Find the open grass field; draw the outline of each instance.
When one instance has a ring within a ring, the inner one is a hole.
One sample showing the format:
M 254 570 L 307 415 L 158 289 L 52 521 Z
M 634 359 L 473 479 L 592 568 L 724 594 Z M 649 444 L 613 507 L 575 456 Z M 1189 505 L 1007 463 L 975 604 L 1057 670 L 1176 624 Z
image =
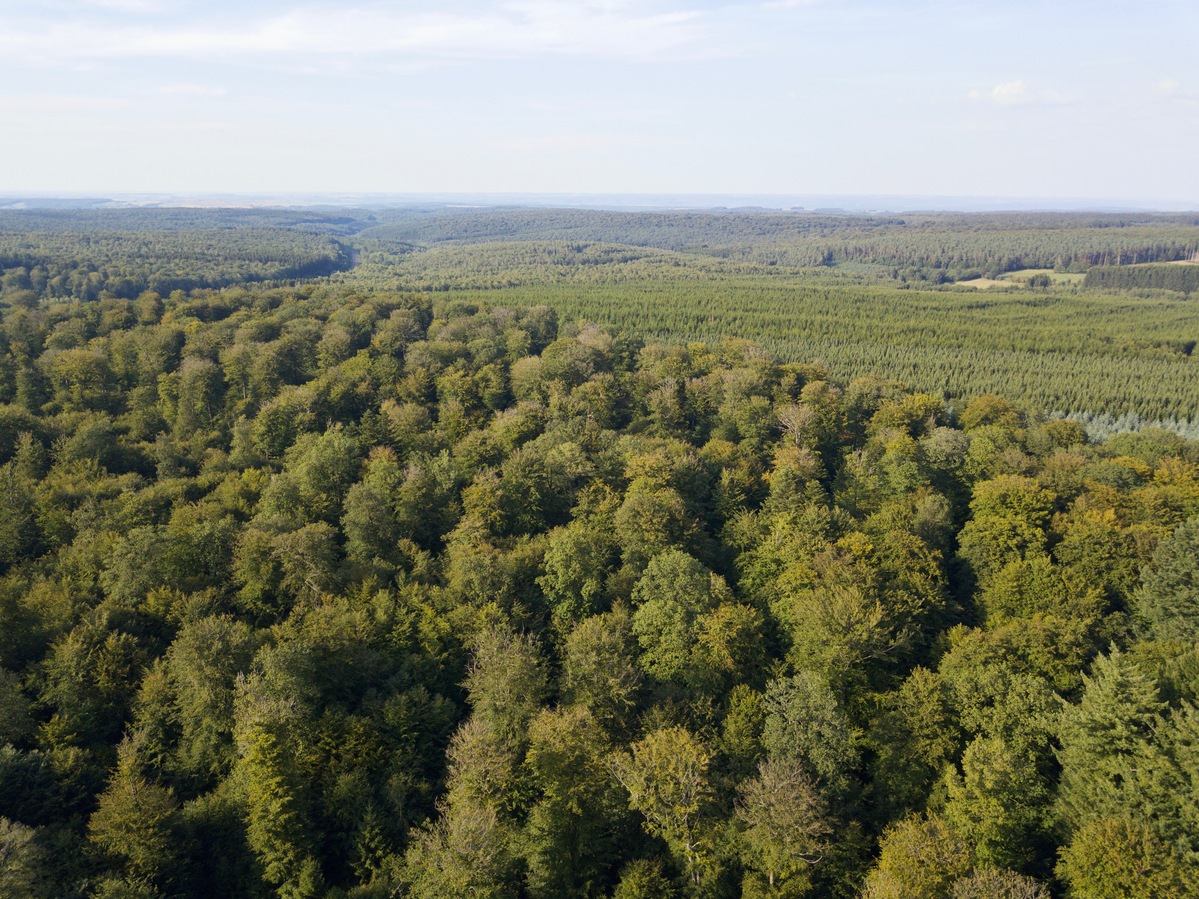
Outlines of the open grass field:
M 1076 273 L 1058 272 L 1053 269 L 1043 268 L 1035 269 L 1023 269 L 1005 273 L 996 278 L 982 277 L 957 281 L 959 285 L 983 290 L 999 288 L 1028 287 L 1032 277 L 1043 275 L 1049 278 L 1051 287 L 1080 287 L 1086 278 L 1085 273 Z
M 1006 282 L 1018 284 L 1027 284 L 1029 280 L 1035 276 L 1042 275 L 1048 276 L 1053 286 L 1080 286 L 1085 279 L 1085 273 L 1058 272 L 1049 268 L 1030 268 L 1012 271 L 1004 274 L 1000 279 Z
M 983 290 L 998 288 L 1009 288 L 1013 286 L 1011 282 L 1006 280 L 981 277 L 979 278 L 957 282 L 960 286 L 973 288 Z

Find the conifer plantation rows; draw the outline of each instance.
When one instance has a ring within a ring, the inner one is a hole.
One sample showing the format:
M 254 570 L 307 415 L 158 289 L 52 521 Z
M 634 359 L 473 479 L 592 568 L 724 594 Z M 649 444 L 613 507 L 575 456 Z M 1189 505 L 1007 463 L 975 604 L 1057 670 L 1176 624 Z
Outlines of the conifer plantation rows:
M 1199 290 L 1199 266 L 1193 265 L 1150 265 L 1126 267 L 1102 266 L 1087 271 L 1086 286 L 1122 289 L 1145 288 L 1167 290 L 1189 294 Z
M 874 376 L 840 377 L 804 356 L 781 358 L 743 339 L 662 344 L 563 317 L 545 305 L 514 308 L 444 293 L 429 296 L 323 283 L 64 300 L 24 295 L 4 309 L 0 337 L 0 896 L 802 897 L 1185 896 L 1199 887 L 1199 444 L 1159 429 L 1090 442 L 1081 425 L 1025 411 L 988 391 L 958 404 Z M 1171 334 L 1167 302 L 1147 317 Z
M 840 381 L 868 372 L 957 400 L 994 390 L 1032 408 L 1090 416 L 1128 416 L 1134 423 L 1178 426 L 1189 436 L 1199 436 L 1193 417 L 1199 406 L 1199 366 L 1191 355 L 1199 329 L 1192 301 L 1157 295 L 1146 297 L 1089 293 L 1030 296 L 1029 291 L 989 292 L 902 290 L 874 285 L 797 284 L 748 276 L 724 281 L 675 280 L 663 285 L 647 279 L 583 285 L 532 285 L 509 289 L 464 291 L 464 296 L 475 301 L 543 305 L 621 330 L 669 342 L 749 337 L 784 358 L 818 360 Z
M 747 338 L 786 359 L 819 360 L 841 382 L 870 373 L 957 401 L 993 391 L 1025 405 L 1085 421 L 1096 435 L 1118 428 L 1159 425 L 1199 438 L 1199 371 L 1191 357 L 1199 332 L 1190 295 L 1199 266 L 1185 263 L 1199 252 L 1199 222 L 1193 215 L 1011 214 L 865 216 L 754 212 L 627 213 L 580 210 L 472 210 L 411 211 L 394 221 L 365 228 L 354 236 L 358 266 L 335 277 L 355 286 L 460 294 L 474 301 L 516 307 L 548 305 L 562 313 L 658 342 Z
M 598 210 L 416 207 L 366 210 L 121 209 L 0 211 L 0 303 L 27 307 L 43 301 L 86 300 L 252 283 L 270 287 L 324 276 L 357 289 L 451 294 L 484 305 L 524 308 L 547 304 L 565 317 L 589 321 L 644 340 L 678 343 L 746 338 L 785 359 L 821 362 L 840 383 L 870 373 L 957 402 L 991 391 L 1029 408 L 1083 420 L 1095 436 L 1121 427 L 1157 425 L 1199 438 L 1199 373 L 1192 355 L 1199 333 L 1190 297 L 1198 269 L 1199 221 L 1194 215 L 1057 213 L 861 215 L 752 211 L 698 212 L 622 212 Z

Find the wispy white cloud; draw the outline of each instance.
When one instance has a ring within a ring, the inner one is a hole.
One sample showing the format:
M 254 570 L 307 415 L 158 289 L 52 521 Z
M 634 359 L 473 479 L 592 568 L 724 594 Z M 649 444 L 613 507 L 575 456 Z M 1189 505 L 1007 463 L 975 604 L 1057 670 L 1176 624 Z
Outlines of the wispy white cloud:
M 127 107 L 131 104 L 123 98 L 62 94 L 36 93 L 0 94 L 0 110 L 30 112 L 80 111 L 123 108 Z
M 167 11 L 168 5 L 161 0 L 80 0 L 80 6 L 125 13 L 154 13 Z
M 1067 95 L 1057 90 L 1035 88 L 1022 79 L 997 84 L 988 91 L 973 90 L 967 95 L 971 100 L 987 102 L 1006 107 L 1044 105 L 1068 105 L 1071 101 Z
M 172 83 L 157 86 L 146 92 L 152 95 L 174 97 L 215 98 L 226 96 L 228 92 L 223 86 L 192 83 Z
M 637 4 L 615 0 L 569 3 L 540 0 L 514 0 L 474 15 L 444 12 L 420 13 L 395 11 L 376 6 L 355 8 L 305 7 L 232 25 L 210 21 L 131 25 L 113 21 L 0 20 L 0 52 L 9 57 L 39 59 L 169 57 L 211 58 L 305 54 L 324 56 L 401 54 L 439 58 L 510 58 L 528 56 L 652 57 L 694 47 L 704 35 L 703 13 L 685 9 L 642 11 Z
M 1166 104 L 1173 108 L 1184 107 L 1188 109 L 1188 116 L 1199 104 L 1199 93 L 1189 84 L 1185 84 L 1173 78 L 1165 78 L 1152 85 L 1152 91 L 1154 95 Z
M 1022 80 L 997 84 L 990 92 L 990 99 L 1000 105 L 1022 105 L 1032 102 L 1032 96 L 1026 83 Z
M 609 134 L 558 134 L 550 135 L 504 138 L 496 138 L 487 142 L 489 147 L 496 150 L 531 152 L 551 151 L 556 152 L 585 152 L 627 148 L 645 146 L 654 142 L 651 138 L 635 135 Z

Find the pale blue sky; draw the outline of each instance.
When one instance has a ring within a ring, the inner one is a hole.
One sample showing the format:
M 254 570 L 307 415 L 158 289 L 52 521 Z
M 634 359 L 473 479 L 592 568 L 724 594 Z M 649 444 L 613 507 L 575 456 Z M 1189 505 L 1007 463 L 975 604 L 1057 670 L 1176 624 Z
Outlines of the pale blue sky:
M 921 194 L 1199 201 L 1199 4 L 1192 0 L 981 2 L 806 0 L 718 3 L 701 0 L 514 0 L 246 2 L 174 0 L 0 0 L 0 192 L 206 191 L 252 193 L 292 191 L 850 194 Z

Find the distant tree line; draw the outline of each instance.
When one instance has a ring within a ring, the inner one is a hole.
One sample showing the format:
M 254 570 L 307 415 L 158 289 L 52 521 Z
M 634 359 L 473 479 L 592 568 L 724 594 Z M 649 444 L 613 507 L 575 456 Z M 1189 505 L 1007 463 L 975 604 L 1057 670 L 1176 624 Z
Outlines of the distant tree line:
M 1199 248 L 1199 219 L 1192 215 L 1144 215 L 1028 213 L 869 215 L 761 211 L 653 212 L 515 208 L 474 210 L 430 210 L 410 213 L 359 232 L 364 239 L 423 245 L 561 241 L 609 243 L 670 250 L 769 267 L 804 268 L 865 264 L 877 266 L 907 280 L 943 283 L 1028 268 L 1055 268 L 1061 271 L 1084 272 L 1092 265 L 1162 262 L 1188 258 Z
M 1088 287 L 1122 290 L 1147 289 L 1169 290 L 1189 295 L 1199 289 L 1199 264 L 1179 264 L 1173 265 L 1100 266 L 1088 269 L 1084 285 Z
M 239 283 L 324 277 L 351 265 L 351 252 L 341 239 L 371 222 L 372 215 L 331 215 L 312 211 L 159 209 L 128 210 L 0 211 L 0 302 L 31 304 L 42 298 L 96 300 L 105 294 L 131 300 L 148 290 L 164 296 L 175 290 L 221 287 Z

